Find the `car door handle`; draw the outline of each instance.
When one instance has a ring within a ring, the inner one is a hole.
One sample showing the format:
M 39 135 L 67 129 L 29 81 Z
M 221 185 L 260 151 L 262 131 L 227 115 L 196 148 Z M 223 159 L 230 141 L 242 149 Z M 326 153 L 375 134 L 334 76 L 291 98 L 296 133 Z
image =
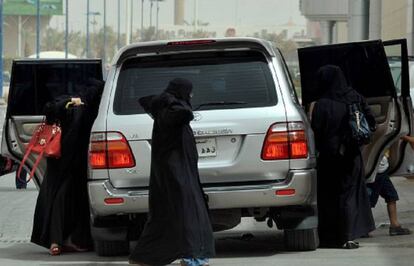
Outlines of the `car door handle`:
M 12 139 L 11 144 L 13 150 L 17 150 L 18 146 L 17 141 L 15 140 L 13 140 Z
M 387 134 L 391 133 L 396 130 L 395 123 L 395 121 L 390 121 L 388 125 Z

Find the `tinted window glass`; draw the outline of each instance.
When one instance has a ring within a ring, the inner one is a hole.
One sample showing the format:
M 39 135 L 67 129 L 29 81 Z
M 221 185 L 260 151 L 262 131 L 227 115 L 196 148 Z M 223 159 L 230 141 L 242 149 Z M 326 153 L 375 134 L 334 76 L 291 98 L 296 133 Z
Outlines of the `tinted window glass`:
M 166 88 L 169 81 L 175 78 L 187 78 L 194 84 L 192 104 L 194 108 L 204 103 L 221 101 L 244 102 L 244 104 L 236 105 L 204 106 L 199 109 L 221 109 L 271 106 L 276 104 L 276 94 L 274 82 L 266 59 L 262 54 L 255 52 L 222 52 L 224 53 L 185 54 L 130 59 L 123 64 L 119 75 L 114 104 L 114 113 L 122 115 L 143 113 L 144 111 L 138 103 L 138 99 L 144 96 L 161 93 Z
M 394 82 L 394 84 L 397 90 L 397 95 L 401 95 L 401 63 L 399 62 L 390 62 L 390 68 L 391 72 Z
M 408 60 L 408 80 L 405 82 L 408 82 L 407 87 L 413 87 L 414 71 L 414 66 L 413 57 L 409 56 L 407 59 L 403 52 L 405 45 L 397 41 L 391 41 L 385 43 L 385 50 L 394 82 L 395 86 L 397 90 L 397 95 L 400 96 L 404 93 L 406 97 L 409 92 L 403 92 L 404 88 L 402 87 L 404 82 L 403 65 L 402 63 L 405 63 L 405 60 Z M 391 43 L 396 42 L 395 45 Z
M 83 62 L 36 62 L 32 61 L 30 62 L 15 62 L 13 66 L 9 98 L 8 111 L 8 115 L 42 115 L 45 103 L 63 94 L 76 95 L 79 90 L 86 81 L 90 78 L 102 79 L 102 71 L 100 62 L 95 61 Z
M 320 98 L 323 92 L 318 89 L 316 78 L 318 69 L 324 65 L 331 64 L 339 66 L 343 71 L 350 86 L 351 86 L 366 97 L 396 96 L 394 83 L 385 53 L 383 45 L 381 41 L 370 41 L 368 42 L 330 45 L 315 47 L 303 48 L 299 50 L 299 55 L 302 89 L 302 98 L 303 104 L 307 104 Z
M 386 53 L 394 83 L 397 93 L 398 96 L 401 96 L 401 84 L 402 66 L 401 64 L 402 60 L 402 55 L 401 44 L 397 44 L 391 45 L 391 44 L 384 47 L 385 49 L 385 53 Z

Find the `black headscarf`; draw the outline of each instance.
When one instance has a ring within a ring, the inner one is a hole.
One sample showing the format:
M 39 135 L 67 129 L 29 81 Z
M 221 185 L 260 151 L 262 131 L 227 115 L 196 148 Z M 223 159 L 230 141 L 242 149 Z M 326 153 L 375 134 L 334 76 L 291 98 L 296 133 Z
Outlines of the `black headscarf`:
M 353 101 L 353 97 L 349 97 L 348 93 L 354 90 L 348 86 L 345 76 L 342 70 L 338 66 L 332 65 L 326 65 L 318 69 L 317 75 L 317 83 L 319 88 L 322 92 L 322 98 L 327 98 L 338 101 L 347 103 Z
M 192 90 L 193 88 L 192 82 L 188 80 L 183 78 L 175 78 L 169 82 L 169 84 L 165 90 L 166 93 L 169 93 L 173 95 L 178 99 L 186 101 L 188 103 L 190 102 Z

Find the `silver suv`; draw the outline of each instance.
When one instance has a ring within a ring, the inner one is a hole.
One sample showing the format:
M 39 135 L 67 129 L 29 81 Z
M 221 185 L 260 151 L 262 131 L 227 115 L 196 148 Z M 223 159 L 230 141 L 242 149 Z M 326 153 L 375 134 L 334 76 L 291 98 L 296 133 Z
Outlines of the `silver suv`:
M 317 229 L 315 153 L 312 132 L 305 113 L 299 103 L 285 63 L 280 52 L 267 41 L 250 38 L 227 38 L 223 39 L 149 42 L 131 45 L 124 48 L 117 54 L 107 77 L 98 115 L 92 130 L 90 146 L 88 187 L 90 203 L 92 232 L 97 253 L 104 256 L 124 254 L 129 252 L 129 242 L 137 240 L 145 222 L 148 205 L 148 188 L 150 171 L 152 119 L 146 114 L 138 103 L 139 97 L 162 92 L 173 78 L 179 77 L 191 80 L 194 86 L 194 96 L 192 101 L 195 117 L 191 124 L 197 143 L 201 181 L 209 200 L 213 225 L 216 231 L 229 229 L 239 224 L 242 217 L 250 217 L 284 229 L 287 248 L 297 250 L 315 250 L 318 245 Z M 101 78 L 101 63 L 96 60 L 31 60 L 14 62 L 9 101 L 3 138 L 2 153 L 17 160 L 21 159 L 34 128 L 43 118 L 43 106 L 51 97 L 50 92 L 67 94 L 89 77 Z M 38 186 L 42 181 L 45 168 L 43 163 L 36 171 L 35 181 Z M 35 158 L 30 156 L 26 167 L 32 167 Z
M 296 250 L 314 250 L 318 246 L 316 208 L 316 185 L 314 143 L 311 130 L 305 114 L 298 102 L 286 65 L 280 52 L 267 41 L 249 38 L 227 38 L 210 40 L 164 41 L 135 44 L 122 49 L 115 58 L 107 79 L 98 116 L 92 130 L 90 150 L 90 179 L 88 186 L 93 220 L 93 233 L 99 255 L 112 255 L 126 248 L 128 241 L 137 237 L 144 221 L 148 206 L 148 189 L 150 170 L 152 120 L 137 102 L 140 97 L 162 92 L 170 80 L 179 77 L 191 80 L 194 86 L 192 101 L 195 117 L 191 124 L 196 139 L 199 156 L 199 170 L 203 187 L 208 196 L 214 230 L 227 230 L 239 224 L 242 217 L 251 217 L 259 221 L 267 221 L 270 226 L 274 221 L 279 229 L 284 229 L 287 247 Z

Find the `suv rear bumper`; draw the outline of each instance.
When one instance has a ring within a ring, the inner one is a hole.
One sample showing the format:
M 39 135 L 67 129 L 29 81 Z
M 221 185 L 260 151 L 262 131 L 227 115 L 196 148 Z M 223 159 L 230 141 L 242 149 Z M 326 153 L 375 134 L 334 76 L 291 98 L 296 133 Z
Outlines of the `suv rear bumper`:
M 306 169 L 290 171 L 286 180 L 282 182 L 262 185 L 225 186 L 221 187 L 208 187 L 204 188 L 205 193 L 209 195 L 209 208 L 214 209 L 249 208 L 260 207 L 277 207 L 299 205 L 316 205 L 316 169 Z M 88 189 L 91 208 L 93 216 L 102 216 L 126 214 L 139 213 L 144 213 L 148 211 L 148 190 L 140 190 L 120 189 L 114 188 L 108 180 L 88 181 Z M 295 189 L 294 195 L 276 195 L 276 191 L 284 189 Z M 106 204 L 104 200 L 109 198 L 122 198 L 124 203 L 118 204 Z

